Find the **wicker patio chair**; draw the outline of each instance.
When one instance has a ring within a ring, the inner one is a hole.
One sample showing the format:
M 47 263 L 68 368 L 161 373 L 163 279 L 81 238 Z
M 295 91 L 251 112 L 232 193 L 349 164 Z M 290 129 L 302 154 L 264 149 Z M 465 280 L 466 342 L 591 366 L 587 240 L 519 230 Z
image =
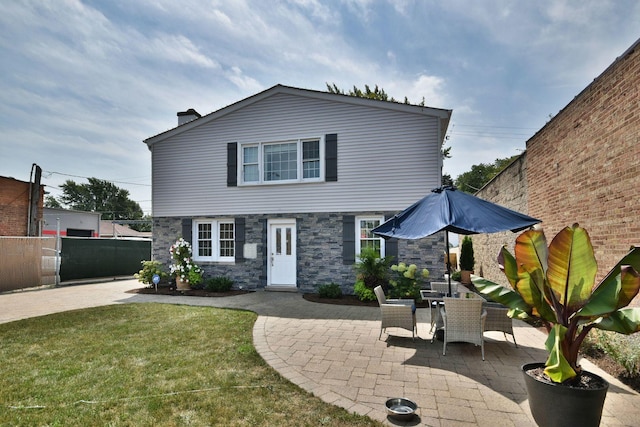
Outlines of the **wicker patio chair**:
M 431 282 L 430 285 L 431 289 L 420 290 L 422 299 L 430 300 L 430 332 L 431 333 L 436 325 L 440 307 L 443 302 L 431 300 L 430 299 L 431 294 L 435 298 L 440 298 L 444 295 L 448 295 L 449 290 L 449 286 L 448 282 Z M 451 288 L 453 294 L 457 293 L 457 282 L 451 282 Z
M 444 307 L 440 310 L 444 323 L 443 355 L 446 355 L 446 347 L 448 342 L 467 342 L 482 346 L 481 347 L 482 360 L 484 360 L 484 343 L 483 336 L 484 324 L 487 314 L 482 305 L 484 300 L 480 298 L 454 298 L 444 297 Z
M 448 295 L 449 291 L 449 286 L 448 282 L 431 282 L 431 290 L 447 295 Z M 452 282 L 451 285 L 451 290 L 453 294 L 457 293 L 457 288 L 458 282 Z
M 411 331 L 413 340 L 417 332 L 417 326 L 415 312 L 415 302 L 411 299 L 386 299 L 384 292 L 380 286 L 374 289 L 381 311 L 382 316 L 379 340 L 384 330 L 389 327 L 396 327 L 405 329 Z
M 484 331 L 498 331 L 503 333 L 507 342 L 507 334 L 511 335 L 513 339 L 515 347 L 518 348 L 514 333 L 512 319 L 506 315 L 510 309 L 498 303 L 489 302 L 485 302 L 483 306 L 487 313 L 487 318 L 486 316 Z
M 436 325 L 438 318 L 439 312 L 439 308 L 442 304 L 442 296 L 443 294 L 434 290 L 426 289 L 420 290 L 421 297 L 423 301 L 428 301 L 430 310 L 430 334 Z

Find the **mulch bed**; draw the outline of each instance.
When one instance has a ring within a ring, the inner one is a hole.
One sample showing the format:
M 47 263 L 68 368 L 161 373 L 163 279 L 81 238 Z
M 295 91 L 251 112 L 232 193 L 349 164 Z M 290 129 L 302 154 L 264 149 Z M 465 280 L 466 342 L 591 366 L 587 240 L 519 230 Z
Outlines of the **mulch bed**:
M 323 298 L 316 294 L 303 294 L 303 298 L 308 301 L 318 303 L 331 304 L 338 305 L 361 306 L 378 307 L 378 301 L 362 301 L 358 299 L 356 295 L 343 295 L 342 297 L 334 299 L 330 298 Z M 429 306 L 428 302 L 416 303 L 416 307 L 421 308 L 428 308 Z
M 610 375 L 616 378 L 637 392 L 640 392 L 640 375 L 635 375 L 629 376 L 627 371 L 621 365 L 608 355 L 601 351 L 593 350 L 586 353 L 581 353 L 581 355 L 595 364 Z

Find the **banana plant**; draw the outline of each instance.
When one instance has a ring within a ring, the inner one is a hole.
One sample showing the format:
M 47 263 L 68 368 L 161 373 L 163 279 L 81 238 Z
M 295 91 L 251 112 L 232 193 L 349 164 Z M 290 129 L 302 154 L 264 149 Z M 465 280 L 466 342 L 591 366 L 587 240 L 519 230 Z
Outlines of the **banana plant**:
M 548 337 L 545 343 L 549 356 L 545 364 L 545 373 L 553 382 L 560 383 L 570 382 L 580 377 L 581 369 L 578 363 L 579 349 L 590 330 L 594 328 L 626 334 L 630 334 L 640 330 L 640 308 L 626 308 L 640 290 L 640 247 L 633 247 L 599 284 L 594 286 L 597 273 L 597 265 L 592 244 L 586 230 L 575 224 L 560 231 L 549 246 L 542 230 L 528 230 L 517 237 L 515 245 L 515 258 L 504 246 L 500 251 L 498 262 L 512 288 L 505 287 L 475 275 L 472 280 L 479 292 L 510 308 L 509 316 L 517 319 L 539 318 L 547 329 Z

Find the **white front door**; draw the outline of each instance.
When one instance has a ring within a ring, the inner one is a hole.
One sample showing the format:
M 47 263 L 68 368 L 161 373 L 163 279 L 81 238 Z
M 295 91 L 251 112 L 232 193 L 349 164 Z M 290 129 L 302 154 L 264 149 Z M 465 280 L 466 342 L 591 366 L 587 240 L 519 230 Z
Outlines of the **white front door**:
M 276 219 L 274 220 L 269 220 L 268 225 L 269 232 L 268 237 L 268 285 L 296 287 L 296 223 L 295 219 Z

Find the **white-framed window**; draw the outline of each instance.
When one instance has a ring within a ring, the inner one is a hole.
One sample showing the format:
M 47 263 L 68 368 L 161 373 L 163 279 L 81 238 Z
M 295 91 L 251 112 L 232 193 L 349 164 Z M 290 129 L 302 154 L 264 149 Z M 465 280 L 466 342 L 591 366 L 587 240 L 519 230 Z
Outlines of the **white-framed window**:
M 356 260 L 357 260 L 363 248 L 367 247 L 371 247 L 375 249 L 381 257 L 385 257 L 385 242 L 383 238 L 372 233 L 371 230 L 384 222 L 384 216 L 378 216 L 366 217 L 356 217 L 355 224 L 355 230 L 356 234 L 355 238 L 356 242 Z
M 308 138 L 303 139 L 273 142 L 266 142 L 246 144 L 241 144 L 239 163 L 242 165 L 240 175 L 240 182 L 245 185 L 262 184 L 275 184 L 311 181 L 320 181 L 324 179 L 323 168 L 323 158 L 324 144 L 323 138 Z
M 242 182 L 257 182 L 260 180 L 259 157 L 259 145 L 251 145 L 249 146 L 244 146 L 242 150 L 242 157 L 243 161 L 242 166 Z
M 197 219 L 192 222 L 192 245 L 193 257 L 195 261 L 231 262 L 235 262 L 235 224 L 233 220 L 223 219 L 211 220 L 213 219 Z
M 302 141 L 302 161 L 303 179 L 320 179 L 320 140 L 310 140 L 308 141 Z

